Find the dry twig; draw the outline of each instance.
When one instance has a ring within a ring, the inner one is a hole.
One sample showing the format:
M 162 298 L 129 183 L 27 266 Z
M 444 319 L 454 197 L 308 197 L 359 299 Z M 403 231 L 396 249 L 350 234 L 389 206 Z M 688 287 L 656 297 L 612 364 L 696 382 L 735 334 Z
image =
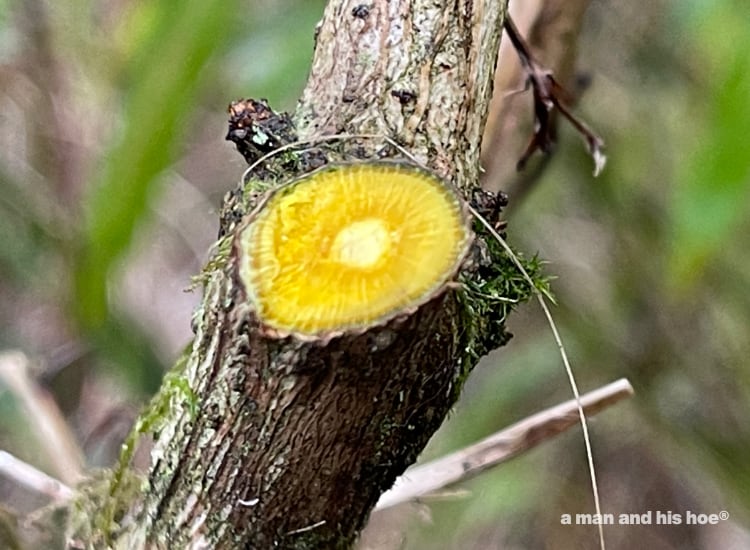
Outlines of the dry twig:
M 495 192 L 502 190 L 512 197 L 512 207 L 517 206 L 522 196 L 530 190 L 548 165 L 551 155 L 545 154 L 528 164 L 523 172 L 517 172 L 514 163 L 508 162 L 508 158 L 519 159 L 528 144 L 527 128 L 532 124 L 534 112 L 528 108 L 528 95 L 516 93 L 529 79 L 529 69 L 521 64 L 520 55 L 509 38 L 502 43 L 494 85 L 495 92 L 491 105 L 482 145 L 482 164 L 485 170 L 482 179 L 482 187 Z M 533 52 L 534 58 L 564 86 L 572 92 L 566 95 L 567 106 L 573 106 L 582 92 L 586 81 L 585 76 L 576 76 L 575 69 L 577 46 L 582 22 L 590 0 L 529 0 L 522 2 L 510 2 L 509 13 L 521 36 L 525 37 L 526 51 Z M 554 138 L 556 113 L 551 112 L 548 121 L 550 136 Z
M 535 414 L 472 445 L 453 453 L 411 469 L 398 479 L 392 489 L 382 495 L 375 509 L 379 511 L 407 502 L 418 500 L 422 497 L 456 483 L 473 477 L 486 470 L 510 459 L 565 431 L 580 422 L 576 400 L 571 400 Z M 581 403 L 586 416 L 593 415 L 633 394 L 633 388 L 626 379 L 621 379 L 581 396 Z
M 564 116 L 585 140 L 595 165 L 594 172 L 595 176 L 601 173 L 607 158 L 603 155 L 604 141 L 590 129 L 586 123 L 573 114 L 571 110 L 566 105 L 571 99 L 565 89 L 557 82 L 551 71 L 541 66 L 532 55 L 530 49 L 518 31 L 510 18 L 505 18 L 504 28 L 518 54 L 522 65 L 527 74 L 527 85 L 531 85 L 534 100 L 535 128 L 532 138 L 517 165 L 519 170 L 523 169 L 530 156 L 536 151 L 548 152 L 554 140 L 554 135 L 551 117 L 554 109 Z
M 22 486 L 42 494 L 46 495 L 52 500 L 57 502 L 69 500 L 74 494 L 72 489 L 58 480 L 51 477 L 29 464 L 19 459 L 7 452 L 0 450 L 0 474 L 1 474 L 15 481 Z
M 11 351 L 0 354 L 0 380 L 16 397 L 25 409 L 29 426 L 36 432 L 38 442 L 43 449 L 56 476 L 66 483 L 71 485 L 80 480 L 84 460 L 82 452 L 56 403 L 51 395 L 32 380 L 29 374 L 29 360 L 22 352 Z

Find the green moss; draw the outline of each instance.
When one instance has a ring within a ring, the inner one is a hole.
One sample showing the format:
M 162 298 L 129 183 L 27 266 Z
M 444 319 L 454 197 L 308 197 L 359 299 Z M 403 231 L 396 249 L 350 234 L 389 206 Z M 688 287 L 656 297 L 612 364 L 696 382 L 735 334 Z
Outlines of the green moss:
M 214 252 L 202 270 L 199 274 L 191 278 L 191 290 L 199 286 L 205 286 L 213 273 L 224 269 L 230 256 L 233 242 L 233 235 L 229 234 L 221 237 L 213 246 Z
M 112 547 L 112 541 L 116 538 L 120 527 L 119 523 L 124 515 L 128 510 L 130 503 L 137 500 L 143 489 L 143 477 L 129 470 L 121 474 L 119 481 L 119 492 L 118 499 L 111 498 L 110 489 L 111 485 L 110 474 L 109 470 L 101 470 L 93 474 L 82 484 L 77 487 L 77 496 L 70 508 L 67 539 L 72 540 L 86 540 L 86 548 L 105 548 Z
M 279 185 L 275 178 L 270 178 L 268 179 L 248 179 L 243 185 L 242 190 L 243 202 L 246 207 L 253 207 L 255 200 L 255 198 L 258 194 L 265 193 L 274 189 Z
M 87 486 L 87 502 L 101 502 L 101 506 L 94 506 L 92 517 L 100 518 L 99 524 L 100 532 L 110 535 L 116 527 L 118 517 L 124 510 L 124 506 L 136 498 L 140 491 L 143 479 L 129 468 L 139 440 L 144 435 L 158 432 L 174 402 L 187 402 L 190 413 L 193 418 L 197 412 L 197 397 L 188 384 L 183 375 L 189 356 L 190 344 L 184 351 L 172 370 L 165 376 L 162 390 L 155 395 L 148 407 L 139 417 L 133 429 L 123 443 L 118 463 L 111 476 L 105 475 L 102 482 L 97 483 L 95 479 Z M 103 484 L 103 488 L 98 487 Z
M 117 490 L 124 471 L 128 468 L 138 441 L 142 435 L 158 432 L 160 426 L 168 413 L 171 403 L 181 400 L 187 402 L 192 416 L 196 415 L 197 407 L 197 397 L 188 384 L 183 375 L 189 356 L 191 345 L 189 345 L 177 361 L 174 368 L 165 376 L 161 391 L 155 395 L 148 407 L 139 417 L 133 429 L 123 444 L 118 465 L 113 475 L 110 494 L 113 495 Z
M 471 271 L 462 273 L 460 280 L 462 284 L 459 298 L 464 310 L 464 326 L 466 331 L 462 338 L 465 343 L 465 351 L 461 367 L 463 375 L 459 386 L 479 359 L 491 351 L 506 344 L 512 336 L 507 330 L 505 325 L 508 314 L 518 305 L 530 299 L 535 292 L 503 247 L 480 223 L 476 222 L 474 228 L 477 238 L 476 248 L 477 256 L 474 267 Z M 516 251 L 516 255 L 534 283 L 536 289 L 549 296 L 549 284 L 541 269 L 542 263 L 537 256 L 528 259 Z

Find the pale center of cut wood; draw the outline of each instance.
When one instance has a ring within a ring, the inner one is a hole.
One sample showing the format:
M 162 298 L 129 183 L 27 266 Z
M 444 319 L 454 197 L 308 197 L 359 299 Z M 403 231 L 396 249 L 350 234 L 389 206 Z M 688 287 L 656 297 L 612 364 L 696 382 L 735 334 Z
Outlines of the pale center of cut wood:
M 376 264 L 391 249 L 391 236 L 384 221 L 376 218 L 370 218 L 351 223 L 340 230 L 336 236 L 331 248 L 331 258 L 338 262 L 356 268 L 367 268 Z

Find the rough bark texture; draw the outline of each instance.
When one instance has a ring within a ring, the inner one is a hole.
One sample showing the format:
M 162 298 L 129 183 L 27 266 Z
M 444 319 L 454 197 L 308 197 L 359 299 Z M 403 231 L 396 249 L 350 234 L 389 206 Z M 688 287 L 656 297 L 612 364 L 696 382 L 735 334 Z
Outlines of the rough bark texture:
M 373 0 L 368 3 L 332 0 L 318 29 L 311 75 L 294 118 L 275 113 L 263 102 L 245 101 L 232 106 L 229 136 L 251 164 L 266 153 L 298 140 L 305 141 L 257 164 L 243 186 L 227 195 L 222 213 L 220 239 L 215 257 L 204 272 L 204 299 L 194 318 L 195 341 L 137 426 L 135 435 L 154 435 L 150 466 L 143 479 L 132 473 L 129 463 L 136 442 L 129 440 L 119 470 L 83 495 L 71 524 L 71 541 L 96 547 L 144 548 L 347 548 L 352 544 L 381 493 L 413 462 L 457 398 L 463 378 L 482 354 L 507 340 L 504 323 L 509 301 L 484 298 L 501 295 L 512 302 L 529 296 L 514 269 L 480 234 L 457 284 L 447 285 L 428 304 L 368 331 L 317 342 L 273 338 L 259 324 L 236 277 L 237 251 L 232 243 L 237 230 L 267 190 L 322 164 L 345 160 L 404 156 L 382 137 L 355 137 L 325 141 L 331 134 L 366 134 L 391 137 L 423 164 L 453 184 L 468 199 L 474 197 L 479 175 L 479 147 L 489 102 L 505 3 L 497 0 Z
M 353 1 L 330 1 L 318 31 L 316 51 L 308 84 L 303 94 L 295 117 L 300 137 L 306 139 L 323 134 L 365 133 L 389 136 L 408 148 L 409 152 L 441 176 L 454 182 L 460 189 L 469 190 L 477 184 L 479 171 L 479 148 L 488 108 L 505 6 L 503 1 L 442 0 L 380 1 L 369 4 Z

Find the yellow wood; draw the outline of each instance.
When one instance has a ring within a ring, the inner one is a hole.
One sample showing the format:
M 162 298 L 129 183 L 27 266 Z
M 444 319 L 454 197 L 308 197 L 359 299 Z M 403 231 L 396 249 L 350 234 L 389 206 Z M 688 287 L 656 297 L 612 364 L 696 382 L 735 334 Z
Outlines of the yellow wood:
M 411 166 L 388 163 L 338 165 L 315 173 L 277 192 L 242 234 L 241 277 L 262 321 L 272 327 L 295 333 L 313 334 L 374 324 L 425 300 L 454 275 L 468 245 L 469 234 L 461 205 L 454 192 L 435 176 Z

